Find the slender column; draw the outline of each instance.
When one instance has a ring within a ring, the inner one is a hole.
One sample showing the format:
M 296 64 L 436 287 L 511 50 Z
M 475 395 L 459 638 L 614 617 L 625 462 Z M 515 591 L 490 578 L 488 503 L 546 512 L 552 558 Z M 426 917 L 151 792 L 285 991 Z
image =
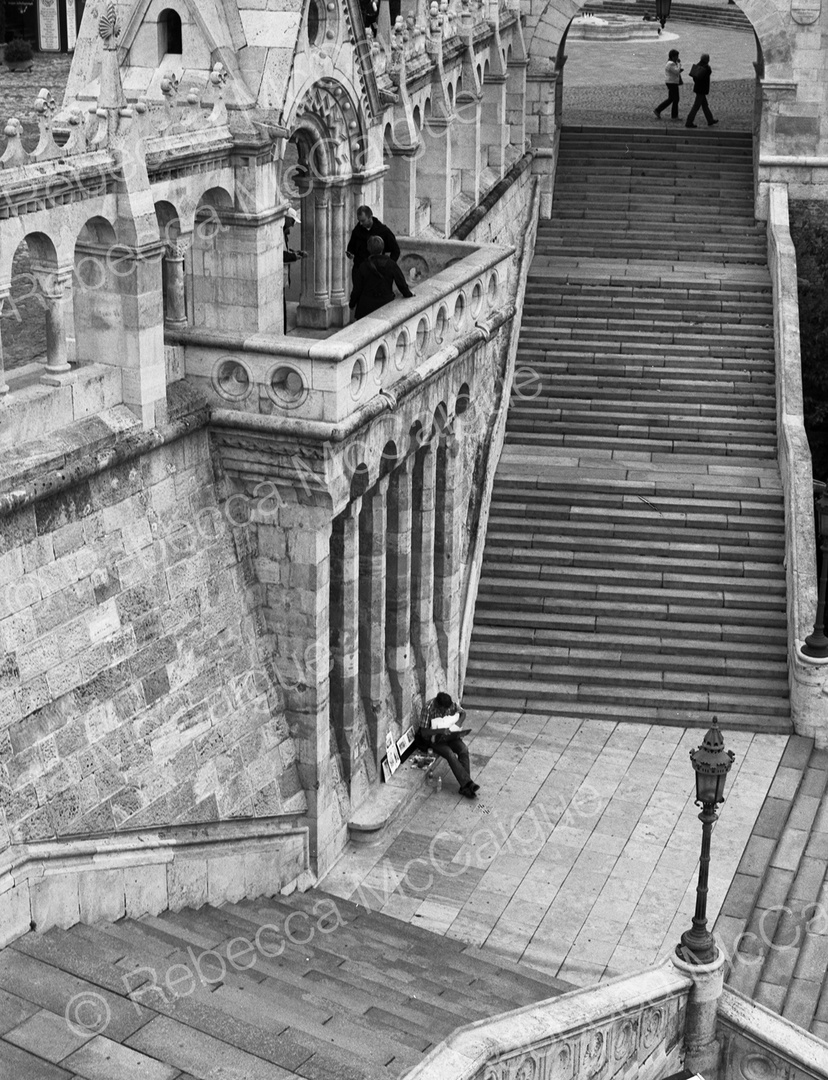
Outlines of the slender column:
M 329 224 L 328 220 L 329 202 L 326 190 L 317 194 L 314 207 L 315 222 L 314 251 L 314 296 L 318 305 L 325 307 L 329 301 L 329 262 L 331 255 L 329 237 Z
M 362 500 L 357 498 L 334 520 L 331 542 L 331 620 L 330 624 L 331 670 L 331 721 L 344 779 L 350 785 L 354 769 L 353 754 L 355 750 L 353 735 L 359 709 L 359 538 L 358 523 Z
M 359 571 L 359 687 L 369 731 L 371 752 L 378 765 L 384 750 L 384 733 L 381 713 L 387 677 L 385 670 L 386 545 L 388 477 L 384 477 L 364 498 L 360 516 Z
M 71 299 L 71 289 L 69 285 L 72 276 L 68 274 L 51 274 L 41 278 L 41 288 L 46 308 L 46 327 L 47 361 L 45 372 L 46 377 L 64 374 L 72 370 L 68 360 L 69 355 L 67 337 L 67 307 Z
M 425 694 L 433 624 L 434 556 L 434 537 L 435 519 L 434 492 L 436 457 L 431 445 L 426 445 L 417 452 L 414 469 L 412 497 L 413 522 L 412 539 L 411 637 L 415 660 L 415 667 L 421 692 Z
M 460 445 L 458 440 L 450 436 L 444 436 L 438 451 L 437 483 L 435 493 L 434 613 L 434 618 L 440 655 L 447 681 L 448 693 L 456 692 L 458 675 L 461 586 L 460 559 L 460 531 L 462 516 L 459 511 L 457 479 Z
M 345 214 L 345 193 L 342 187 L 332 189 L 331 210 L 331 242 L 332 250 L 330 299 L 332 305 L 345 305 L 347 302 L 345 280 L 345 233 L 346 229 Z
M 413 459 L 409 456 L 391 475 L 388 499 L 388 534 L 386 588 L 386 659 L 397 718 L 403 727 L 407 726 L 411 712 L 411 684 L 408 676 L 411 660 L 410 626 L 411 622 L 412 508 L 412 483 Z
M 9 391 L 9 387 L 5 380 L 3 347 L 2 336 L 2 327 L 3 309 L 8 293 L 2 293 L 0 296 L 0 401 L 2 401 Z
M 185 275 L 184 271 L 185 255 L 179 244 L 173 243 L 167 248 L 164 258 L 165 286 L 165 327 L 174 330 L 180 330 L 188 326 L 185 295 Z
M 385 164 L 389 167 L 384 182 L 384 220 L 397 235 L 413 236 L 415 232 L 416 186 L 416 163 L 412 152 L 402 153 L 390 153 L 385 158 Z

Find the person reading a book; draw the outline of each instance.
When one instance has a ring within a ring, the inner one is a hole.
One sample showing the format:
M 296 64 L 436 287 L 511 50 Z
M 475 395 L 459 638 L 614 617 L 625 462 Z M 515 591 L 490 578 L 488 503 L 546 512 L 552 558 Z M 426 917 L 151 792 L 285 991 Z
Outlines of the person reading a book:
M 469 768 L 469 753 L 462 736 L 469 733 L 470 729 L 461 727 L 466 712 L 459 704 L 454 702 L 448 693 L 440 692 L 424 706 L 419 727 L 415 736 L 415 743 L 420 750 L 430 749 L 447 761 L 459 785 L 460 794 L 472 800 L 480 787 L 471 780 Z

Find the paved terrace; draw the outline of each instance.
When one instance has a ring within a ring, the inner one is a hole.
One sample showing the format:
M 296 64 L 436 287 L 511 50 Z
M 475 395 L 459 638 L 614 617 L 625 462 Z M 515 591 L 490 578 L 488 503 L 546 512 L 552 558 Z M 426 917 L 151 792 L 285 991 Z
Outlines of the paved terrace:
M 644 967 L 671 952 L 693 916 L 701 832 L 694 803 L 694 777 L 687 753 L 701 742 L 704 731 L 512 713 L 468 712 L 472 771 L 481 788 L 476 802 L 461 798 L 444 763 L 442 791 L 427 782 L 377 846 L 352 845 L 321 884 L 325 890 L 440 934 L 496 949 L 506 956 L 581 987 Z M 714 832 L 708 918 L 712 927 L 744 853 L 760 810 L 786 750 L 788 736 L 725 732 L 726 745 L 736 754 L 720 819 Z M 439 834 L 438 859 L 429 858 L 429 844 Z

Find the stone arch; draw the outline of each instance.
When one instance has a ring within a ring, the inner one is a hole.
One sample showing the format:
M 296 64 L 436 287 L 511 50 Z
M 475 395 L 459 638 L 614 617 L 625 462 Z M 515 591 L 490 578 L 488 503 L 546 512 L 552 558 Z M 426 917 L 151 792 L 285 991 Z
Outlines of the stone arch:
M 381 478 L 394 470 L 399 463 L 399 455 L 397 446 L 394 440 L 389 440 L 382 449 L 379 471 L 379 478 Z
M 74 317 L 76 357 L 81 362 L 93 362 L 105 357 L 121 357 L 123 348 L 123 327 L 124 323 L 122 299 L 128 279 L 135 276 L 135 261 L 119 257 L 118 240 L 115 229 L 110 221 L 98 215 L 87 220 L 79 231 L 75 246 L 72 305 Z
M 572 19 L 577 16 L 585 5 L 577 0 L 532 0 L 525 28 L 526 46 L 531 68 L 539 73 L 546 71 L 552 74 L 558 49 Z M 766 78 L 773 80 L 787 81 L 793 78 L 792 48 L 782 15 L 772 0 L 737 0 L 737 4 L 752 24 L 760 41 L 766 63 Z
M 356 467 L 351 478 L 349 501 L 353 501 L 363 495 L 370 488 L 370 475 L 368 467 L 364 462 L 360 462 Z

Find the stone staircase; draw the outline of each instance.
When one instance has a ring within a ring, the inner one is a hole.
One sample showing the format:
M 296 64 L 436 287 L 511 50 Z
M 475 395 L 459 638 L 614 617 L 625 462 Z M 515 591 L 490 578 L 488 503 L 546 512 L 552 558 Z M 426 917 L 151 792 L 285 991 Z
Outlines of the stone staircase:
M 505 448 L 496 476 L 464 694 L 466 706 L 685 725 L 706 725 L 717 712 L 724 726 L 790 732 L 786 655 L 783 501 L 776 457 L 773 315 L 763 229 L 752 220 L 751 138 L 726 133 L 563 129 L 551 221 L 540 222 L 535 259 L 529 276 Z
M 403 1076 L 429 1049 L 461 1025 L 559 994 L 569 985 L 519 966 L 493 952 L 432 933 L 317 890 L 302 893 L 119 922 L 29 934 L 0 952 L 0 1076 L 5 1080 L 65 1080 L 72 1076 L 191 1080 L 190 1075 L 234 1077 L 244 1080 L 285 1080 L 289 1075 L 314 1080 L 375 1080 Z
M 813 749 L 813 740 L 793 736 L 784 755 L 713 930 L 724 943 L 730 960 L 727 984 L 828 1041 L 828 815 L 828 751 Z

